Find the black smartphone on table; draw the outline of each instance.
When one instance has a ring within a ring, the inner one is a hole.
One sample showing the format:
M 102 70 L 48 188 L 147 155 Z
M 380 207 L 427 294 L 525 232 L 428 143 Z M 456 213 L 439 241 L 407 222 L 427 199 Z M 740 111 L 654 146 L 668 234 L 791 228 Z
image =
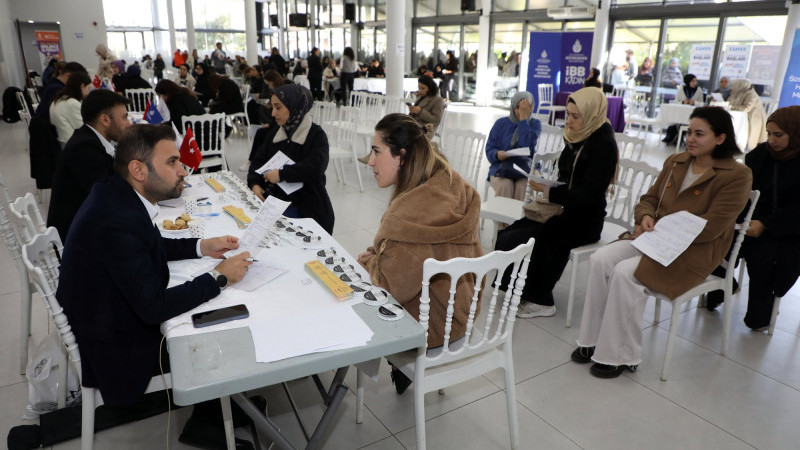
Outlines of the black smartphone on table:
M 192 321 L 195 328 L 200 328 L 236 320 L 243 319 L 249 317 L 249 312 L 245 304 L 241 304 L 239 305 L 231 306 L 209 311 L 197 313 L 192 315 Z

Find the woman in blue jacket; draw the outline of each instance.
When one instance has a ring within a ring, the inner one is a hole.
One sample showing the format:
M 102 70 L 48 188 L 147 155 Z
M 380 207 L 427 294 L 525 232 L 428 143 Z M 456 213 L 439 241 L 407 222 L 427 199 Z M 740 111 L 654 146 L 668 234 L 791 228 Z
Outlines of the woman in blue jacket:
M 541 131 L 541 124 L 538 119 L 530 118 L 533 108 L 533 95 L 525 90 L 512 96 L 510 116 L 498 119 L 491 129 L 486 146 L 486 154 L 490 164 L 488 179 L 497 196 L 523 200 L 525 196 L 527 176 L 514 168 L 514 163 L 526 172 L 530 172 L 532 159 Z M 518 156 L 509 155 L 507 151 L 520 148 L 529 148 L 529 154 Z

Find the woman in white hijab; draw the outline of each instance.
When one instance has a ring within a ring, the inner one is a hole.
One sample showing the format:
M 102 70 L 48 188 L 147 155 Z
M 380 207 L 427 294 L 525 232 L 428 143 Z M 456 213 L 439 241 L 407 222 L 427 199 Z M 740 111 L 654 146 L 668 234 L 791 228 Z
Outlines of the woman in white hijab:
M 747 143 L 747 149 L 754 149 L 758 144 L 767 140 L 766 125 L 766 112 L 760 98 L 754 89 L 750 81 L 746 79 L 737 79 L 730 82 L 730 95 L 728 99 L 731 109 L 735 111 L 742 111 L 748 113 L 749 131 Z

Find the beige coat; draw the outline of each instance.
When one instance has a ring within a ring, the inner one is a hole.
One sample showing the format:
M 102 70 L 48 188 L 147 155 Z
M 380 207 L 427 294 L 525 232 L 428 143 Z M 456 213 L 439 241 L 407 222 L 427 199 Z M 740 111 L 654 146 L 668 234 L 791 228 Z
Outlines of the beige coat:
M 716 160 L 714 166 L 682 192 L 678 192 L 688 170 L 692 157 L 686 152 L 668 157 L 656 182 L 641 199 L 635 209 L 635 220 L 638 225 L 646 214 L 657 220 L 672 213 L 684 210 L 709 220 L 703 230 L 686 251 L 666 267 L 644 255 L 634 274 L 644 285 L 673 299 L 702 282 L 722 261 L 729 249 L 734 235 L 734 226 L 736 219 L 747 203 L 752 183 L 752 174 L 749 168 L 730 158 Z
M 730 98 L 732 110 L 746 112 L 748 116 L 749 130 L 747 145 L 747 150 L 753 150 L 758 144 L 767 140 L 767 135 L 765 127 L 767 118 L 766 113 L 760 98 L 754 90 L 750 89 L 738 102 L 734 98 Z M 731 97 L 734 97 L 732 93 Z
M 367 250 L 371 255 L 362 259 L 361 263 L 370 274 L 373 283 L 386 289 L 416 320 L 419 316 L 423 262 L 428 258 L 446 260 L 457 257 L 478 257 L 482 255 L 478 232 L 479 215 L 481 202 L 479 194 L 453 170 L 452 181 L 445 171 L 439 171 L 425 183 L 394 199 L 382 217 L 380 227 L 374 239 L 374 245 Z M 430 286 L 430 317 L 428 333 L 428 347 L 442 346 L 443 340 L 450 281 L 448 277 L 438 276 L 432 279 Z M 464 335 L 475 279 L 471 276 L 462 278 L 457 285 L 451 335 L 451 342 Z
M 424 97 L 416 106 L 420 106 L 421 110 L 418 114 L 409 114 L 413 117 L 421 124 L 424 125 L 430 124 L 432 128 L 428 131 L 427 135 L 429 139 L 433 137 L 436 129 L 439 125 L 443 116 L 444 104 L 442 97 L 438 95 Z

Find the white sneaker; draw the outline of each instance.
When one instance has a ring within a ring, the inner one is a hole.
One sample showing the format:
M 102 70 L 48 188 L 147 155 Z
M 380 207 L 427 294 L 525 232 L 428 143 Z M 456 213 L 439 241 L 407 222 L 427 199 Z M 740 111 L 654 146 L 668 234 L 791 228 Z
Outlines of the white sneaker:
M 556 306 L 548 306 L 540 305 L 530 302 L 521 302 L 515 317 L 522 318 L 545 317 L 556 315 Z

